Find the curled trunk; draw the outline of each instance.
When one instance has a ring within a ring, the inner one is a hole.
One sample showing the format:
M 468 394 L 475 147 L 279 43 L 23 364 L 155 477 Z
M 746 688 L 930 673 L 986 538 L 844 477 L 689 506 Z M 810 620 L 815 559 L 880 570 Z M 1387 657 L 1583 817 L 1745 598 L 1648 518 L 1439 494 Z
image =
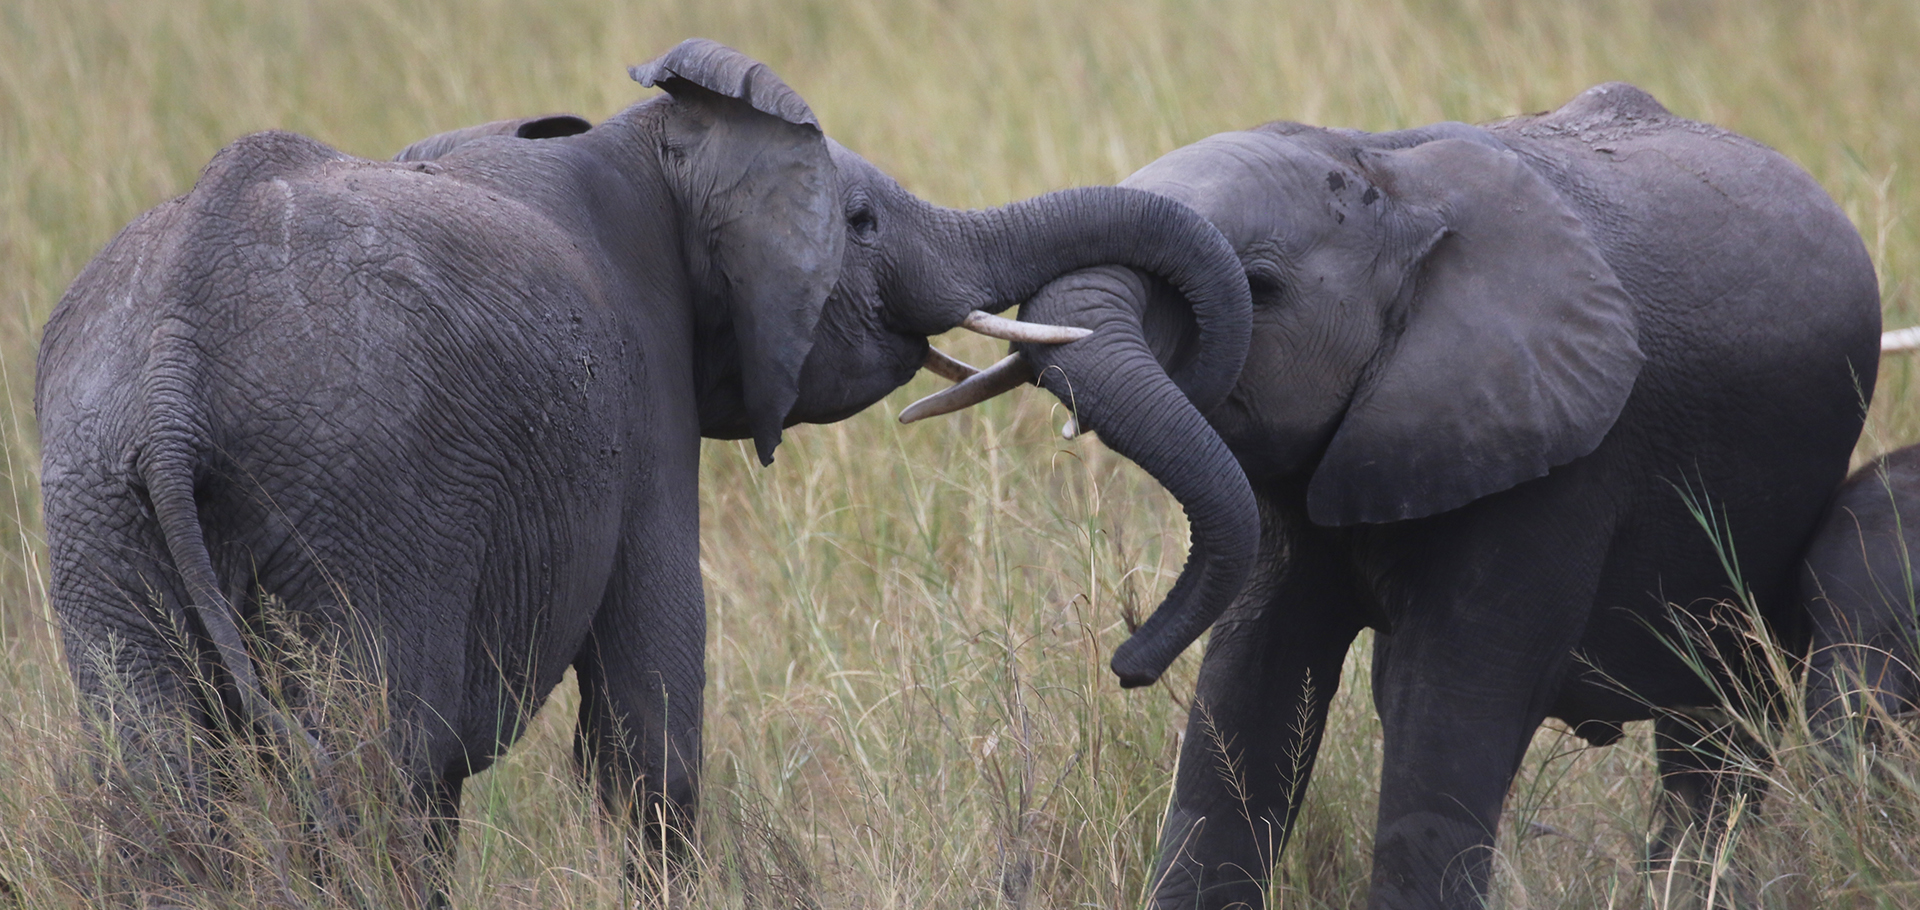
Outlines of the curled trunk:
M 1142 277 L 1126 269 L 1108 267 L 1075 272 L 1049 284 L 1021 309 L 1023 320 L 1093 329 L 1092 336 L 1058 346 L 1022 345 L 1042 384 L 1069 406 L 1081 428 L 1098 432 L 1104 443 L 1148 472 L 1182 504 L 1192 529 L 1189 560 L 1165 600 L 1116 652 L 1111 665 L 1126 688 L 1150 684 L 1221 615 L 1247 581 L 1259 539 L 1259 508 L 1237 459 L 1155 357 L 1141 329 L 1148 291 Z
M 1111 264 L 1131 267 L 1160 277 L 1191 303 L 1199 332 L 1198 351 L 1179 376 L 1180 385 L 1201 409 L 1210 408 L 1228 394 L 1244 363 L 1250 338 L 1251 300 L 1243 269 L 1232 247 L 1213 225 L 1184 204 L 1149 192 L 1118 187 L 1087 187 L 1058 191 L 996 209 L 948 213 L 928 220 L 945 225 L 946 233 L 933 248 L 944 251 L 961 250 L 958 262 L 975 264 L 973 273 L 962 273 L 959 287 L 936 285 L 952 274 L 937 270 L 906 276 L 908 293 L 918 300 L 937 301 L 922 314 L 927 324 L 907 327 L 932 335 L 963 322 L 972 309 L 996 313 L 1030 298 L 1051 280 L 1077 269 Z M 1028 315 L 1025 321 L 1046 322 Z

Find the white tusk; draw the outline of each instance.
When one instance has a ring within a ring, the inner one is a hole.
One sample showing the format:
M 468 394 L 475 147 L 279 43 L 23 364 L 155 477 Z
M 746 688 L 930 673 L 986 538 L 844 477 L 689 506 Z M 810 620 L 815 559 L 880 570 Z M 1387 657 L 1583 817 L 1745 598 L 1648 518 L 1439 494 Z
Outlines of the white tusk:
M 1034 375 L 1030 366 L 1020 354 L 1013 354 L 960 383 L 915 402 L 900 413 L 898 419 L 903 424 L 964 409 L 985 401 L 1033 380 Z
M 1915 327 L 1886 332 L 1882 335 L 1881 344 L 1881 351 L 1906 351 L 1920 349 L 1920 327 Z
M 981 371 L 930 346 L 923 364 L 923 368 L 952 382 L 960 383 Z
M 1064 439 L 1071 440 L 1081 433 L 1076 416 L 1070 414 L 1068 418 L 1061 428 L 1061 434 Z
M 993 315 L 976 309 L 970 313 L 961 324 L 963 328 L 991 337 L 1003 340 L 1039 344 L 1062 344 L 1078 340 L 1092 334 L 1092 330 L 1078 327 L 1049 325 L 1023 322 Z

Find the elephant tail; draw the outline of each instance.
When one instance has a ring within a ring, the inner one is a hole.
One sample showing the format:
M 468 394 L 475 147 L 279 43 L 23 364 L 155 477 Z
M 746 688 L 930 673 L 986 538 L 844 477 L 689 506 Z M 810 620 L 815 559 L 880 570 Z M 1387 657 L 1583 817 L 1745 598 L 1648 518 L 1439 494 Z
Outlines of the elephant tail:
M 134 469 L 145 487 L 171 561 L 183 580 L 189 599 L 189 610 L 217 651 L 219 664 L 237 689 L 244 721 L 266 728 L 295 754 L 306 752 L 313 760 L 316 773 L 324 771 L 331 760 L 317 739 L 270 700 L 254 671 L 236 620 L 238 612 L 222 592 L 200 520 L 195 490 L 201 456 L 196 440 L 205 437 L 192 428 L 199 422 L 185 416 L 195 412 L 185 379 L 193 371 L 181 369 L 177 359 L 160 357 L 161 366 L 148 376 L 147 399 L 150 423 Z

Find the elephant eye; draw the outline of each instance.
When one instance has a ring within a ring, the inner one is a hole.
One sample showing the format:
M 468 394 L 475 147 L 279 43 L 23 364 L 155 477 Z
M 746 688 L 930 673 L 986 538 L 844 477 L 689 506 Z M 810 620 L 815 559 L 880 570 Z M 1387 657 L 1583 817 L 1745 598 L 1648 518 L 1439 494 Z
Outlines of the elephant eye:
M 879 227 L 877 217 L 871 208 L 863 206 L 851 212 L 848 216 L 848 226 L 856 238 L 865 241 L 873 239 L 877 235 Z

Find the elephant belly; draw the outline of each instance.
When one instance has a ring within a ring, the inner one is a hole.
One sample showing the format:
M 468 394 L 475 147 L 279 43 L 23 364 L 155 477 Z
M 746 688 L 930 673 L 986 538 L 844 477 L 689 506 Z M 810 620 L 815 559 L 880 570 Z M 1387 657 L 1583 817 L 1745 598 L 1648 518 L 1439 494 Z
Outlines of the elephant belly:
M 1638 477 L 1619 486 L 1629 491 L 1579 649 L 1579 658 L 1571 665 L 1552 714 L 1576 725 L 1585 720 L 1627 721 L 1648 718 L 1654 708 L 1715 705 L 1714 688 L 1682 654 L 1717 653 L 1726 659 L 1707 662 L 1718 679 L 1747 672 L 1740 664 L 1745 633 L 1755 623 L 1748 607 L 1783 645 L 1799 651 L 1808 633 L 1795 596 L 1800 555 L 1832 492 L 1844 475 L 1861 420 L 1851 374 L 1843 369 L 1809 380 L 1810 371 L 1783 364 L 1777 372 L 1740 370 L 1694 397 L 1637 394 L 1621 421 L 1627 429 L 1612 436 L 1593 457 L 1610 461 L 1615 478 Z M 1666 364 L 1651 363 L 1642 380 L 1655 391 L 1678 378 Z

